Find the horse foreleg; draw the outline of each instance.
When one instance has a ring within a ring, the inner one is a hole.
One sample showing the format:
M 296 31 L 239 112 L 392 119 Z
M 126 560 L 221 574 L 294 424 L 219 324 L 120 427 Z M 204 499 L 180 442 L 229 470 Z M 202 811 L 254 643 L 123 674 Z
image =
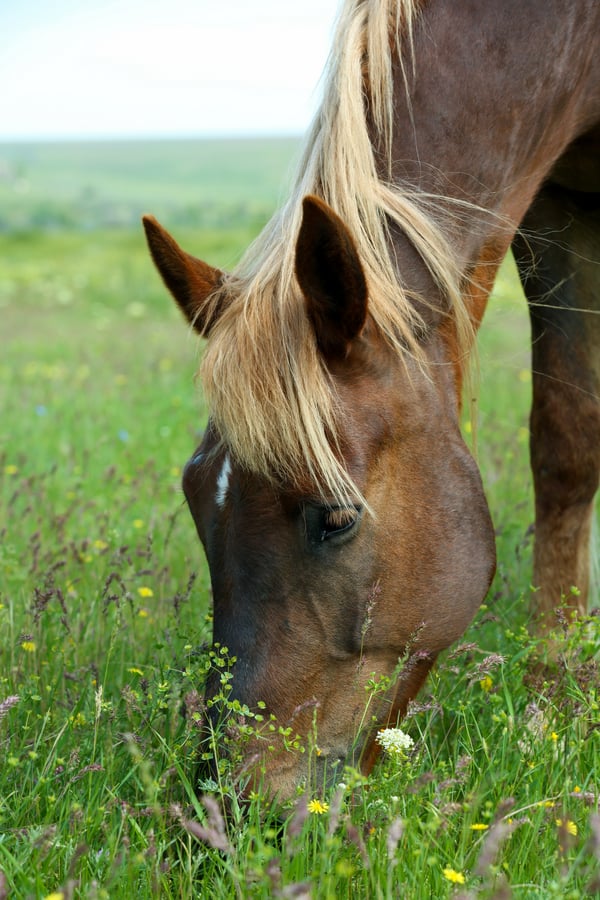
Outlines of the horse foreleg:
M 565 606 L 568 614 L 585 613 L 589 587 L 590 558 L 590 532 L 600 468 L 600 199 L 597 195 L 579 194 L 550 184 L 543 189 L 530 210 L 513 245 L 530 310 L 532 339 L 533 400 L 530 424 L 530 449 L 535 491 L 535 516 L 534 583 L 538 590 L 533 596 L 533 614 L 542 634 L 557 624 L 556 609 Z

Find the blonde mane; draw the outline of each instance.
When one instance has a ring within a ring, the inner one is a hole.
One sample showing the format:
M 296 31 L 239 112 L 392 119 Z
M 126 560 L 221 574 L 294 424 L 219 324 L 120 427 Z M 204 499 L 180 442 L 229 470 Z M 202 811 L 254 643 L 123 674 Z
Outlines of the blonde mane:
M 378 171 L 365 111 L 367 82 L 369 114 L 377 134 L 379 152 L 387 152 L 387 171 L 391 172 L 394 54 L 399 61 L 406 85 L 412 57 L 412 31 L 422 0 L 346 0 L 341 11 L 326 74 L 323 99 L 308 136 L 289 200 L 265 228 L 218 291 L 225 311 L 212 328 L 200 372 L 213 421 L 222 439 L 239 464 L 270 479 L 294 483 L 307 476 L 328 502 L 341 504 L 361 496 L 336 452 L 340 415 L 335 388 L 317 348 L 294 271 L 296 237 L 300 228 L 303 196 L 316 193 L 338 213 L 353 235 L 366 275 L 369 291 L 369 310 L 378 327 L 399 355 L 421 356 L 415 332 L 421 322 L 410 297 L 399 283 L 389 240 L 389 226 L 396 226 L 413 242 L 454 314 L 459 335 L 468 330 L 468 317 L 461 299 L 460 277 L 445 237 L 414 188 L 410 192 L 383 180 Z

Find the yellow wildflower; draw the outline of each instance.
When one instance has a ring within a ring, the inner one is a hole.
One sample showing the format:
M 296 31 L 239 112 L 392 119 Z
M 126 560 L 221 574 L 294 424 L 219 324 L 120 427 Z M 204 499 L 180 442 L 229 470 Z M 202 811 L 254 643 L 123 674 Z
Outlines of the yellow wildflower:
M 126 670 L 130 673 L 138 675 L 143 676 L 143 671 L 136 667 L 131 667 Z
M 555 731 L 551 732 L 550 737 L 553 742 L 557 742 L 558 740 L 558 735 Z
M 307 805 L 308 812 L 318 815 L 324 814 L 329 808 L 329 804 L 321 801 L 317 799 L 313 799 Z
M 21 647 L 25 652 L 32 653 L 36 652 L 36 646 L 35 642 L 30 640 L 26 640 L 21 643 Z
M 487 824 L 483 823 L 475 823 L 470 826 L 470 830 L 477 831 L 483 831 L 488 829 L 489 827 Z
M 461 884 L 465 884 L 465 876 L 461 873 L 451 868 L 445 868 L 442 873 L 446 879 L 453 883 Z
M 59 891 L 60 892 L 52 892 L 51 894 L 47 895 L 42 899 L 45 900 L 64 900 L 64 893 Z
M 493 680 L 488 674 L 482 679 L 480 681 L 480 686 L 484 692 L 489 692 L 493 685 Z
M 577 824 L 570 820 L 566 820 L 563 824 L 563 820 L 559 819 L 555 819 L 557 827 L 562 827 L 563 825 L 567 832 L 572 835 L 577 835 L 578 831 Z
M 13 464 L 7 464 L 4 469 L 4 473 L 11 476 L 17 474 L 19 470 L 17 466 Z
M 140 529 L 144 527 L 144 520 L 140 518 L 137 518 L 133 520 L 133 527 L 136 529 Z
M 143 586 L 138 589 L 138 593 L 140 597 L 144 598 L 148 598 L 153 596 L 153 590 L 147 586 Z

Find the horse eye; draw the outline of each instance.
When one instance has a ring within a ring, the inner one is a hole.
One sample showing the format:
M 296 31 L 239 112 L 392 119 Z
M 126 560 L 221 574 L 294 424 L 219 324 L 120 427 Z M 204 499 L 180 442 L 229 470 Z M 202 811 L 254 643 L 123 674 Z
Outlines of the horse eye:
M 313 547 L 321 545 L 326 541 L 332 541 L 332 543 L 342 542 L 346 539 L 351 538 L 362 516 L 362 507 L 354 505 L 336 507 L 313 504 L 309 502 L 302 507 L 302 516 L 304 536 Z
M 322 542 L 336 536 L 345 534 L 351 531 L 356 525 L 360 518 L 361 511 L 360 507 L 341 507 L 337 508 L 325 508 L 321 510 L 320 527 L 320 531 L 319 540 Z

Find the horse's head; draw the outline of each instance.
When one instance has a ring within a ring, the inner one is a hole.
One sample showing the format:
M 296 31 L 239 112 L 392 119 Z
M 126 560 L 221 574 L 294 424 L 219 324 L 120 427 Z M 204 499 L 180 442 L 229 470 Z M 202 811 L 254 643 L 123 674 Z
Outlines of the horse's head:
M 309 465 L 296 475 L 258 472 L 241 460 L 214 424 L 209 423 L 204 440 L 185 468 L 184 491 L 208 559 L 214 596 L 214 640 L 235 657 L 231 697 L 253 709 L 264 702 L 266 722 L 274 714 L 277 728 L 250 742 L 249 757 L 260 760 L 269 789 L 288 797 L 307 771 L 307 756 L 284 751 L 279 727 L 305 737 L 315 729 L 317 771 L 332 768 L 339 760 L 372 765 L 375 730 L 395 720 L 419 687 L 436 655 L 463 633 L 488 589 L 495 562 L 493 532 L 477 468 L 459 433 L 455 377 L 441 329 L 432 329 L 423 340 L 424 363 L 408 354 L 402 360 L 383 337 L 370 315 L 367 284 L 354 242 L 343 222 L 322 202 L 311 197 L 304 202 L 303 219 L 296 245 L 295 275 L 305 302 L 301 315 L 307 318 L 316 354 L 336 397 L 336 427 L 330 450 L 348 476 L 345 495 L 330 496 Z M 151 253 L 166 283 L 190 321 L 209 339 L 228 309 L 218 303 L 221 273 L 183 252 L 153 219 L 145 220 Z

